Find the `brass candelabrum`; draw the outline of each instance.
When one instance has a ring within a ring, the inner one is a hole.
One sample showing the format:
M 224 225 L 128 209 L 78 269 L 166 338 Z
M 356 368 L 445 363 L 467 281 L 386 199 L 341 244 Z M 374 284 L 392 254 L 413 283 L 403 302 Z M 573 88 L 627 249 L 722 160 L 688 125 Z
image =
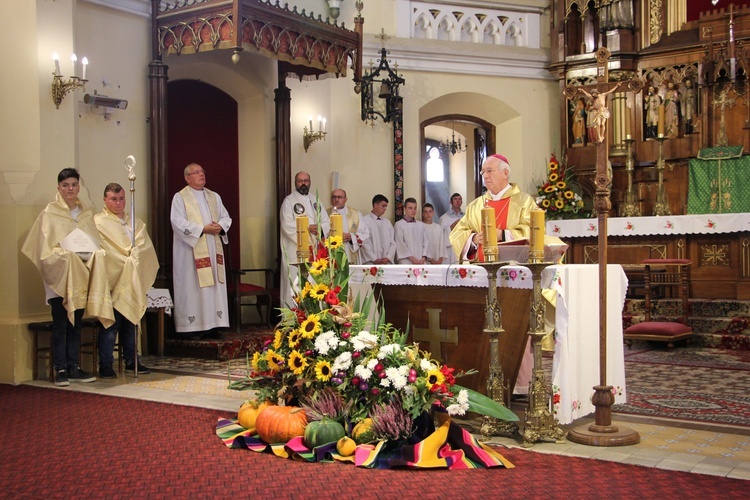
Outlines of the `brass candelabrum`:
M 557 443 L 562 443 L 566 442 L 564 438 L 565 433 L 560 427 L 552 409 L 551 402 L 552 391 L 547 383 L 542 363 L 542 340 L 546 334 L 544 321 L 546 309 L 541 286 L 541 275 L 545 268 L 554 264 L 550 262 L 541 262 L 542 259 L 535 259 L 524 265 L 532 272 L 533 292 L 530 315 L 529 334 L 533 344 L 533 357 L 534 365 L 529 390 L 529 407 L 525 413 L 524 420 L 523 447 L 529 447 L 538 441 L 553 441 Z
M 656 167 L 658 176 L 658 182 L 655 205 L 654 206 L 654 216 L 666 216 L 671 214 L 664 185 L 664 176 L 665 162 L 663 148 L 663 143 L 668 138 L 661 134 L 656 139 L 658 142 L 658 155 Z
M 53 80 L 51 89 L 53 101 L 58 109 L 63 99 L 66 94 L 80 88 L 85 90 L 85 85 L 88 80 L 79 78 L 74 76 L 67 80 L 64 80 L 62 76 L 55 73 L 53 73 Z
M 633 187 L 634 161 L 632 146 L 635 140 L 628 136 L 625 140 L 627 150 L 626 157 L 626 170 L 628 182 L 624 203 L 620 205 L 619 214 L 622 217 L 630 217 L 641 216 L 641 214 Z
M 490 352 L 489 373 L 487 381 L 487 397 L 507 408 L 506 394 L 508 389 L 499 357 L 498 336 L 505 331 L 502 326 L 502 313 L 497 294 L 497 271 L 509 262 L 495 262 L 495 254 L 489 253 L 492 261 L 476 263 L 487 270 L 488 284 L 488 291 L 485 312 L 485 325 L 483 331 L 488 334 Z M 520 433 L 516 423 L 484 415 L 481 427 L 482 438 L 486 440 L 493 436 L 515 436 Z

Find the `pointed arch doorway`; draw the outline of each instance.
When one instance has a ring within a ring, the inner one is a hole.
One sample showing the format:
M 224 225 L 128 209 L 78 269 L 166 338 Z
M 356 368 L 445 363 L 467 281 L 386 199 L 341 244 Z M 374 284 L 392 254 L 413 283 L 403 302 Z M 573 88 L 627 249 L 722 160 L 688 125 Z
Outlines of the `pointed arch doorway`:
M 479 171 L 485 158 L 496 151 L 495 126 L 479 117 L 461 114 L 446 114 L 426 119 L 420 124 L 421 164 L 420 172 L 421 198 L 422 204 L 431 203 L 435 209 L 436 218 L 446 212 L 450 205 L 450 195 L 455 192 L 460 193 L 467 203 L 482 194 L 482 179 Z M 453 141 L 460 142 L 461 148 L 450 149 L 446 144 Z

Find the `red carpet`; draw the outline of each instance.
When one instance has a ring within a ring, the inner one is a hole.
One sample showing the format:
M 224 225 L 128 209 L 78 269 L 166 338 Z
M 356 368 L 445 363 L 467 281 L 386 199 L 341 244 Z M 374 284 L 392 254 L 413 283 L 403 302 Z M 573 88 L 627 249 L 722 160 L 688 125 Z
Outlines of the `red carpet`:
M 594 460 L 549 455 L 516 449 L 502 449 L 502 454 L 517 466 L 513 469 L 485 469 L 458 471 L 365 470 L 342 464 L 313 464 L 280 459 L 270 455 L 226 448 L 214 433 L 218 411 L 35 387 L 0 385 L 0 417 L 3 425 L 0 435 L 0 498 L 248 498 L 421 498 L 552 498 L 657 497 L 666 498 L 747 497 L 748 482 L 705 475 L 668 471 Z

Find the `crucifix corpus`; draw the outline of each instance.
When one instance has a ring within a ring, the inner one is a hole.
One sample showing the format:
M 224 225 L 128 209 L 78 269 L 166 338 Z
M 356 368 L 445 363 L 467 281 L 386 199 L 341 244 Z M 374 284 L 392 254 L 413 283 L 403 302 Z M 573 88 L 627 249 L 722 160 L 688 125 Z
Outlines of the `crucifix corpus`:
M 607 97 L 623 85 L 630 91 L 636 93 L 641 91 L 645 85 L 643 81 L 637 77 L 629 81 L 609 82 L 608 61 L 611 54 L 607 48 L 602 47 L 596 52 L 597 68 L 597 83 L 592 86 L 567 86 L 564 90 L 564 94 L 570 101 L 583 95 L 593 100 L 592 107 L 593 119 L 596 135 L 596 149 L 595 206 L 598 217 L 599 307 L 599 385 L 595 386 L 592 401 L 595 407 L 595 423 L 581 426 L 570 430 L 567 437 L 572 441 L 582 444 L 598 446 L 616 446 L 636 444 L 640 441 L 640 436 L 633 430 L 613 425 L 611 421 L 611 408 L 614 403 L 613 387 L 607 384 L 606 366 L 607 350 L 607 219 L 611 204 L 610 197 L 611 175 L 608 165 L 608 146 L 606 125 L 610 114 L 607 104 Z

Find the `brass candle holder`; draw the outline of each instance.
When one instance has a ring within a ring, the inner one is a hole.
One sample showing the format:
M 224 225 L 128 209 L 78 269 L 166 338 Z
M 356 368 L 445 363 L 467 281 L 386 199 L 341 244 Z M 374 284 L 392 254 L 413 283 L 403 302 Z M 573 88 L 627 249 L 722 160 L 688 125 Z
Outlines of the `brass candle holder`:
M 626 170 L 628 181 L 627 189 L 625 195 L 625 199 L 624 203 L 620 205 L 619 214 L 622 217 L 632 217 L 641 216 L 641 214 L 633 187 L 634 161 L 632 149 L 632 144 L 636 141 L 629 137 L 625 139 L 627 152 L 626 155 Z
M 668 138 L 660 134 L 656 139 L 658 142 L 658 157 L 656 166 L 658 177 L 658 181 L 656 199 L 654 207 L 654 216 L 663 216 L 672 215 L 668 204 L 666 191 L 664 185 L 664 174 L 665 162 L 663 150 L 663 143 Z
M 529 335 L 532 339 L 534 364 L 529 390 L 529 407 L 524 417 L 523 447 L 530 447 L 535 442 L 544 440 L 559 443 L 565 443 L 565 432 L 560 428 L 551 406 L 551 400 L 552 392 L 548 386 L 542 364 L 542 340 L 546 334 L 544 326 L 546 307 L 541 287 L 541 275 L 544 269 L 553 264 L 552 262 L 530 262 L 524 265 L 532 271 L 533 293 L 530 315 Z
M 498 339 L 500 334 L 505 332 L 502 326 L 502 311 L 497 296 L 497 270 L 509 263 L 492 261 L 494 262 L 477 262 L 476 264 L 484 267 L 487 272 L 488 282 L 488 292 L 485 310 L 485 326 L 483 330 L 489 337 L 490 358 L 489 367 L 489 373 L 486 385 L 487 391 L 487 397 L 501 405 L 507 407 L 506 395 L 509 391 L 499 359 Z M 482 438 L 486 440 L 493 436 L 505 436 L 514 437 L 520 433 L 516 423 L 484 415 L 481 427 Z

